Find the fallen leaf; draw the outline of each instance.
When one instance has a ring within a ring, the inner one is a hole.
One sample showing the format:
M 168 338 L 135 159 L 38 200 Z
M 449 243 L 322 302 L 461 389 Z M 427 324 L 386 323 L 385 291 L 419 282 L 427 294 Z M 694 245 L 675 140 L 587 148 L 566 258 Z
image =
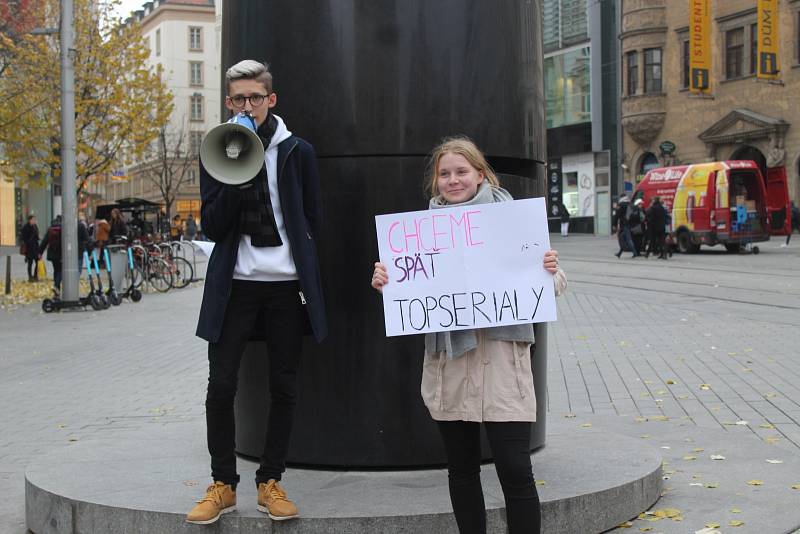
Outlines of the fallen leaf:
M 735 527 L 741 526 L 745 524 L 743 521 L 737 520 L 730 520 L 729 523 L 730 526 Z
M 693 452 L 700 453 L 698 452 L 702 452 L 706 449 L 702 448 L 697 448 L 693 449 Z
M 749 485 L 755 486 L 759 486 L 763 485 L 763 481 L 762 480 L 758 480 L 754 479 L 746 482 Z
M 592 424 L 590 423 L 584 423 L 579 426 L 582 428 L 588 428 L 592 427 Z
M 708 528 L 714 529 L 721 528 L 721 525 L 718 523 L 713 522 L 709 522 L 705 524 L 705 527 Z
M 700 386 L 699 386 L 701 390 L 710 390 L 711 388 L 712 387 L 708 384 L 700 384 Z
M 758 426 L 761 428 L 767 429 L 771 429 L 775 428 L 772 424 L 768 423 L 763 423 Z
M 564 415 L 564 418 L 575 418 L 577 414 L 571 413 Z
M 666 380 L 666 384 L 671 385 L 673 385 L 677 382 L 673 381 L 675 380 L 670 379 Z
M 696 460 L 697 457 L 692 455 L 687 455 L 682 457 L 683 460 L 690 461 Z
M 719 487 L 719 483 L 714 482 L 716 483 L 706 483 L 705 486 L 706 488 L 711 489 L 715 489 Z
M 536 485 L 540 486 L 544 486 L 546 485 L 546 481 L 545 480 L 541 480 L 537 479 L 535 483 Z
M 796 484 L 790 487 L 793 489 L 796 490 L 800 490 L 800 484 Z
M 772 464 L 782 464 L 783 462 L 782 460 L 772 459 L 767 459 L 766 462 Z
M 731 511 L 729 512 L 734 513 L 741 513 L 742 511 L 742 510 L 737 508 L 733 508 L 729 510 Z

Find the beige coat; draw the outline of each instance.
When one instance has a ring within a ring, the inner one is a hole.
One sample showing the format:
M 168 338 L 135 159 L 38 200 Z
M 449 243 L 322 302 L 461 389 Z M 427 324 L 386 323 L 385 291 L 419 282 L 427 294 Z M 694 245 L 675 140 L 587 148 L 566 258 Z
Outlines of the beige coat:
M 423 366 L 421 390 L 422 397 L 434 420 L 444 421 L 457 420 L 475 422 L 536 421 L 536 401 L 530 355 L 530 344 L 487 339 L 484 329 L 478 329 L 477 334 L 478 346 L 459 357 L 450 359 L 444 351 L 425 355 Z M 555 294 L 560 296 L 566 288 L 567 282 L 564 272 L 560 269 L 554 276 Z

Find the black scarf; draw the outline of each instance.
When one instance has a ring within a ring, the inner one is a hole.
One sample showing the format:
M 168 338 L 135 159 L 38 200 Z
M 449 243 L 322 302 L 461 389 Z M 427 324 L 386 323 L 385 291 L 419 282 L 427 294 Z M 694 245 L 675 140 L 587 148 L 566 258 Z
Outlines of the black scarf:
M 251 236 L 251 245 L 255 247 L 282 246 L 282 241 L 278 231 L 270 198 L 266 166 L 262 165 L 261 169 L 253 182 L 243 189 L 242 210 L 240 217 L 240 232 Z M 258 128 L 256 132 L 263 144 L 265 152 L 269 146 L 277 127 L 277 119 L 270 113 L 267 119 Z

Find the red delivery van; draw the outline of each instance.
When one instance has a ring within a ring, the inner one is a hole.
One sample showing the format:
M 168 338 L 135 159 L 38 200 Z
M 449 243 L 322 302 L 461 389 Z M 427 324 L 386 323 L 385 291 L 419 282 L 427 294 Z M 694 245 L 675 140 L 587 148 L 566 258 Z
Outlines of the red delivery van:
M 766 181 L 755 161 L 722 161 L 654 169 L 648 172 L 637 187 L 633 199 L 643 198 L 645 208 L 649 207 L 653 198 L 660 197 L 671 218 L 666 242 L 684 253 L 696 252 L 701 245 L 724 245 L 728 251 L 737 252 L 745 244 L 770 240 L 770 235 L 787 235 L 791 228 L 791 213 L 785 169 L 770 169 Z

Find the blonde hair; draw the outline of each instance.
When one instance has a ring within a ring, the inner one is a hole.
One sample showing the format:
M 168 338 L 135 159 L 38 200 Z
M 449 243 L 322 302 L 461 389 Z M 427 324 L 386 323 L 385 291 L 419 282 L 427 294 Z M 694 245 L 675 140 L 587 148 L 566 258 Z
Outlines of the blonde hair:
M 242 79 L 253 79 L 262 84 L 270 95 L 273 91 L 273 81 L 272 74 L 270 73 L 268 64 L 248 59 L 239 62 L 231 67 L 226 71 L 225 80 L 226 93 L 230 93 L 230 88 L 231 82 Z
M 472 167 L 484 175 L 485 179 L 493 186 L 500 186 L 499 181 L 494 171 L 488 163 L 484 155 L 472 140 L 465 136 L 447 137 L 437 146 L 431 152 L 426 170 L 426 179 L 427 183 L 426 188 L 430 193 L 431 197 L 435 197 L 439 195 L 438 185 L 437 181 L 438 173 L 439 161 L 445 154 L 450 153 L 463 156 Z

